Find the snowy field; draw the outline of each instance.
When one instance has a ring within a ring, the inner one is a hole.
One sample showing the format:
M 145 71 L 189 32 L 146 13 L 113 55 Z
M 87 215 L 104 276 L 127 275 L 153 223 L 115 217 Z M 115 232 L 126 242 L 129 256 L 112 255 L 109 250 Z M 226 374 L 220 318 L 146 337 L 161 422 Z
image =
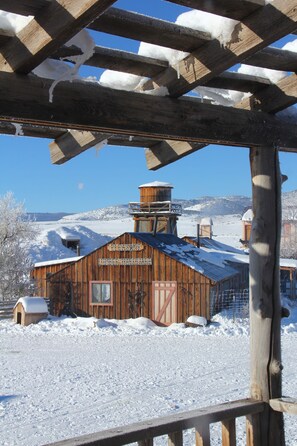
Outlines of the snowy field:
M 67 219 L 63 219 L 56 221 L 36 222 L 34 225 L 38 233 L 36 240 L 31 241 L 30 253 L 35 263 L 38 262 L 73 257 L 77 254 L 61 244 L 61 235 L 66 232 L 70 232 L 80 237 L 82 250 L 80 255 L 85 255 L 107 242 L 110 238 L 114 238 L 126 232 L 133 232 L 133 221 L 131 217 L 123 218 L 116 218 L 109 220 L 81 219 L 69 216 Z M 239 240 L 242 235 L 242 222 L 240 216 L 236 214 L 234 215 L 220 215 L 213 218 L 213 227 L 214 239 L 225 244 L 238 248 L 241 246 Z M 182 237 L 186 235 L 191 236 L 196 236 L 198 219 L 193 216 L 181 216 L 178 221 L 178 236 Z
M 247 397 L 249 393 L 249 334 L 247 319 L 234 321 L 226 315 L 218 315 L 210 325 L 199 328 L 185 328 L 182 323 L 166 328 L 157 327 L 145 318 L 125 321 L 107 321 L 90 318 L 51 318 L 26 328 L 8 321 L 0 321 L 1 377 L 0 410 L 0 445 L 5 446 L 35 446 L 134 422 L 241 398 Z M 282 337 L 284 370 L 283 379 L 283 395 L 296 396 L 297 381 L 296 370 L 297 310 L 292 310 L 290 318 L 283 321 Z M 286 417 L 287 446 L 297 446 L 297 418 Z M 185 436 L 187 446 L 194 445 L 194 438 L 190 431 Z M 157 440 L 156 444 L 165 445 L 165 438 Z M 212 445 L 218 445 L 214 432 Z M 244 433 L 242 437 L 240 444 L 244 445 Z

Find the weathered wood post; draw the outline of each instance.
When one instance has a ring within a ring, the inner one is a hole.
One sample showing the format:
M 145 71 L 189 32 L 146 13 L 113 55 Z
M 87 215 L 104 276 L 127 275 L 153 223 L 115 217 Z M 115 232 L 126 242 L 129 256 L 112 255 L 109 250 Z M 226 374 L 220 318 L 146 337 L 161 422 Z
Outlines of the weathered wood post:
M 250 148 L 250 160 L 252 181 L 253 207 L 254 216 L 252 226 L 250 245 L 250 317 L 251 391 L 251 397 L 258 400 L 262 400 L 268 403 L 271 398 L 281 398 L 281 372 L 282 368 L 280 338 L 281 312 L 279 268 L 280 235 L 281 227 L 281 177 L 279 167 L 278 150 L 272 147 Z M 257 444 L 255 439 L 251 440 L 251 444 L 259 446 L 281 446 L 285 445 L 284 434 L 283 414 L 279 412 L 275 412 L 268 406 L 260 421 L 260 439 Z

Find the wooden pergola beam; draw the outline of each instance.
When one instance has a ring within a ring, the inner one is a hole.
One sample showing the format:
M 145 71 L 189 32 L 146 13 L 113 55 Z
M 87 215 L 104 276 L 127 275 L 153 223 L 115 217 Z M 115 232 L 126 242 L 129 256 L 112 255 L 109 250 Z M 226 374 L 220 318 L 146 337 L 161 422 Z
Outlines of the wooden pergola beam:
M 40 11 L 50 0 L 21 0 L 23 1 L 17 0 L 1 0 L 0 5 L 0 9 L 9 12 L 22 15 L 34 15 Z
M 87 132 L 74 130 L 70 130 L 70 131 L 66 133 L 59 137 L 49 145 L 50 149 L 51 162 L 54 164 L 62 164 L 91 147 L 103 142 L 111 135 L 107 134 L 92 134 L 91 132 Z M 68 148 L 71 147 L 71 150 Z
M 247 110 L 256 109 L 267 112 L 272 113 L 276 113 L 285 109 L 297 103 L 297 75 L 295 74 L 282 78 L 279 82 L 261 90 L 257 92 L 249 98 L 245 99 L 235 106 Z
M 205 147 L 205 144 L 193 143 L 184 143 L 180 141 L 169 141 L 151 142 L 149 148 L 146 152 L 147 164 L 151 165 L 162 162 L 164 166 L 169 158 L 172 162 L 201 148 Z M 266 85 L 271 83 L 267 80 L 246 75 L 239 75 L 235 73 L 225 73 L 212 80 L 206 85 L 216 88 L 229 88 L 235 85 L 239 91 L 256 91 Z M 96 135 L 88 132 L 83 132 L 84 136 L 80 138 L 80 142 L 79 147 L 68 131 L 63 138 L 63 147 L 68 155 L 73 151 L 71 158 L 78 155 L 87 149 L 97 144 Z M 136 62 L 130 70 L 130 62 L 128 62 L 127 71 L 134 74 L 147 75 L 150 70 L 160 70 L 160 66 L 156 63 L 151 66 L 148 63 L 144 64 Z M 52 147 L 61 145 L 57 140 L 50 145 L 50 151 L 52 154 Z M 59 163 L 66 162 L 69 158 L 60 158 Z M 120 66 L 124 69 L 125 59 Z M 113 144 L 109 138 L 108 143 Z M 51 156 L 53 164 L 56 163 Z M 143 145 L 143 140 L 138 141 Z M 156 155 L 153 153 L 156 149 Z
M 238 20 L 240 20 L 248 15 L 253 12 L 260 7 L 265 5 L 265 0 L 211 0 L 213 1 L 205 0 L 199 0 L 199 3 L 197 5 L 197 0 L 166 0 L 166 1 L 177 4 L 185 6 L 190 8 L 197 9 L 207 12 Z
M 85 62 L 86 66 L 98 67 L 137 75 L 147 77 L 151 77 L 159 73 L 169 66 L 167 61 L 161 60 L 139 55 L 134 53 L 96 46 L 92 57 Z M 204 85 L 211 88 L 230 89 L 245 92 L 254 92 L 272 83 L 268 79 L 258 76 L 227 71 L 215 77 Z M 74 47 L 70 47 L 62 46 L 53 56 L 54 59 L 63 59 L 71 61 L 71 56 L 81 54 L 80 48 Z
M 207 41 L 211 40 L 210 34 L 205 32 L 199 31 L 162 20 L 136 13 L 112 7 L 97 19 L 90 23 L 89 28 L 95 30 L 139 41 L 143 41 L 176 49 L 183 51 L 191 51 L 202 45 Z
M 168 62 L 150 57 L 141 56 L 130 52 L 95 46 L 93 56 L 84 63 L 84 65 L 89 66 L 104 68 L 117 71 L 124 72 L 147 77 L 152 77 L 168 67 Z M 79 54 L 82 52 L 76 47 L 69 47 L 63 46 L 56 51 L 52 58 L 56 59 L 60 59 L 62 58 L 71 62 L 70 56 Z
M 78 82 L 61 82 L 56 87 L 53 103 L 48 102 L 48 91 L 53 81 L 27 76 L 17 75 L 1 72 L 0 77 L 0 93 L 2 98 L 0 106 L 0 120 L 5 121 L 58 127 L 102 133 L 125 134 L 160 139 L 170 139 L 204 143 L 217 143 L 225 145 L 250 146 L 263 145 L 264 141 L 272 145 L 280 145 L 286 148 L 295 150 L 297 146 L 297 129 L 268 114 L 256 111 L 250 111 L 205 104 L 190 98 L 180 99 L 174 99 L 115 90 L 88 83 Z
M 286 108 L 293 104 L 297 103 L 297 76 L 295 73 L 280 80 L 277 84 L 273 84 L 259 91 L 250 97 L 235 105 L 235 107 L 248 110 L 257 109 L 273 114 Z M 180 158 L 195 151 L 189 148 L 188 152 L 186 146 L 183 150 L 181 156 L 171 152 L 164 150 L 164 145 L 162 142 L 146 149 L 147 167 L 151 170 L 156 170 L 175 161 Z M 283 148 L 278 143 L 278 147 L 283 151 L 287 150 Z
M 291 72 L 297 71 L 297 53 L 295 52 L 277 48 L 273 47 L 268 47 L 257 52 L 249 57 L 242 62 L 245 64 L 265 68 L 277 70 L 281 70 Z
M 148 169 L 153 170 L 157 170 L 157 169 L 180 159 L 192 153 L 205 147 L 207 144 L 178 141 L 170 140 L 165 140 L 158 142 L 151 145 L 146 148 L 145 153 L 146 161 Z
M 222 47 L 216 39 L 206 43 L 181 61 L 176 69 L 170 67 L 144 84 L 141 90 L 156 90 L 161 87 L 166 87 L 171 97 L 178 97 L 194 89 L 196 86 L 205 84 L 209 80 L 237 63 L 241 62 L 253 53 L 262 49 L 277 40 L 285 36 L 296 29 L 297 25 L 297 9 L 295 0 L 288 0 L 284 3 L 283 0 L 274 0 L 274 2 L 258 9 L 253 13 L 244 19 L 236 28 L 232 40 L 227 47 Z
M 43 7 L 29 23 L 14 37 L 1 47 L 0 60 L 0 71 L 15 72 L 27 74 L 35 68 L 43 61 L 93 20 L 101 14 L 113 4 L 115 0 L 53 0 Z

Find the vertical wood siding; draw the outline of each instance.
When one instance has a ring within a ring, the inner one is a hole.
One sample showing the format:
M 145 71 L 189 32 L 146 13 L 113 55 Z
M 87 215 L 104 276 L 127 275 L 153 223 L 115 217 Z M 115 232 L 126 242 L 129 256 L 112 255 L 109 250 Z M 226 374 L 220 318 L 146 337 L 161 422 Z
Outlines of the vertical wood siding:
M 137 251 L 111 251 L 107 249 L 110 244 L 136 244 L 141 242 L 131 234 L 125 233 L 112 241 L 74 263 L 70 263 L 66 268 L 64 263 L 62 269 L 58 270 L 59 265 L 48 266 L 34 270 L 33 275 L 44 284 L 47 273 L 52 274 L 48 281 L 48 287 L 44 286 L 44 296 L 49 297 L 53 303 L 53 313 L 58 314 L 63 309 L 68 297 L 72 295 L 73 309 L 77 315 L 93 316 L 97 318 L 111 318 L 122 319 L 139 316 L 152 317 L 153 281 L 176 282 L 177 286 L 177 322 L 184 322 L 192 314 L 203 316 L 210 320 L 210 289 L 221 284 L 212 283 L 210 279 L 152 247 L 142 242 L 143 250 Z M 90 305 L 89 285 L 90 281 L 112 281 L 113 301 L 113 306 Z M 152 265 L 98 265 L 98 258 L 103 259 L 107 258 L 111 259 L 152 258 Z M 131 312 L 131 304 L 129 307 L 129 295 L 134 297 L 137 292 L 143 293 L 143 306 Z M 234 283 L 234 279 L 224 282 L 224 286 L 231 287 Z

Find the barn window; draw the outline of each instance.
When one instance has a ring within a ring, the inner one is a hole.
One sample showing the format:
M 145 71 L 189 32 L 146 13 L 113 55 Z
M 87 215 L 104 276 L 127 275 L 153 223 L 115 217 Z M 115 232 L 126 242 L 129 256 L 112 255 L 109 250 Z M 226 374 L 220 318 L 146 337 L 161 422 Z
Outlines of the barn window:
M 112 299 L 112 284 L 111 282 L 101 281 L 91 281 L 90 284 L 90 303 L 93 305 L 111 305 L 113 304 Z

